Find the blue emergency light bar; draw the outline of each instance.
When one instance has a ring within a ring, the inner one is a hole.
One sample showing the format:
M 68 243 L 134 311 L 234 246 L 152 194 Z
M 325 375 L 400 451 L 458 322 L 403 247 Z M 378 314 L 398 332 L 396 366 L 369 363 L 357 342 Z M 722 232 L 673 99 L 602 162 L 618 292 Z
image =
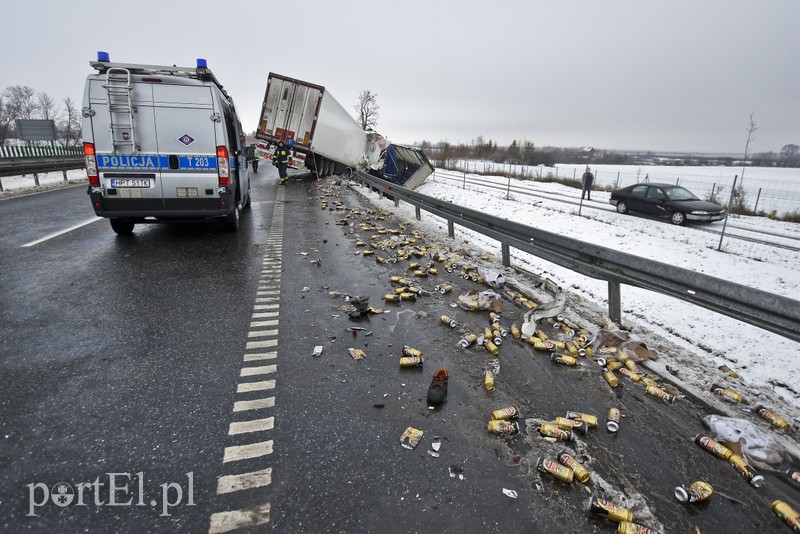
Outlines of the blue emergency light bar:
M 102 62 L 110 62 L 110 57 L 108 52 L 101 51 L 97 51 L 97 61 Z
M 206 59 L 201 58 L 197 58 L 197 68 L 207 68 L 207 63 Z

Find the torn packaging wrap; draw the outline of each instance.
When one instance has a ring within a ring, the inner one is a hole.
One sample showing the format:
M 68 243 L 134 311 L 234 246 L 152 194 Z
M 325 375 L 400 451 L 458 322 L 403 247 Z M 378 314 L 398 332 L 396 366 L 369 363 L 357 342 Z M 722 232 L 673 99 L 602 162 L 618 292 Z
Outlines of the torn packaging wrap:
M 408 427 L 402 435 L 400 439 L 402 447 L 409 449 L 414 449 L 419 443 L 423 437 L 424 431 L 412 427 Z
M 522 334 L 528 338 L 534 337 L 536 330 L 536 325 L 539 320 L 557 316 L 562 313 L 566 306 L 566 293 L 559 287 L 555 287 L 555 297 L 553 300 L 527 312 L 524 317 L 523 323 L 520 330 Z
M 487 285 L 493 288 L 500 288 L 504 285 L 506 281 L 504 275 L 500 272 L 495 270 L 478 267 L 478 273 L 484 280 Z
M 489 310 L 495 309 L 495 301 L 500 301 L 501 297 L 498 293 L 490 290 L 487 290 L 482 292 L 472 291 L 458 297 L 458 305 L 463 309 L 468 311 Z

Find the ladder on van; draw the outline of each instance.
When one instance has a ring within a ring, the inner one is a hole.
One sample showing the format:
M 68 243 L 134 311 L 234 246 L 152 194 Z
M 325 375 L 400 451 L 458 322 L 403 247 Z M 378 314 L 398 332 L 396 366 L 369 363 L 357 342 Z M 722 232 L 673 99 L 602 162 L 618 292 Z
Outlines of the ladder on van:
M 135 138 L 134 118 L 133 114 L 131 74 L 127 68 L 113 67 L 106 71 L 106 84 L 108 108 L 110 120 L 110 129 L 112 145 L 114 153 L 134 153 L 138 151 Z

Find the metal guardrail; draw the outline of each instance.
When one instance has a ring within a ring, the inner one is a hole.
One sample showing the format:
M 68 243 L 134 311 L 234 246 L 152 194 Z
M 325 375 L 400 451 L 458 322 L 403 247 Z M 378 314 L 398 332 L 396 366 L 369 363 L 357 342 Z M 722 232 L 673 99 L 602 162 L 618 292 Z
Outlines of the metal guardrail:
M 74 156 L 63 156 L 32 158 L 4 158 L 0 159 L 0 177 L 49 172 L 81 168 L 85 167 L 85 157 L 78 155 Z
M 609 317 L 618 324 L 621 320 L 620 284 L 624 284 L 650 290 L 688 302 L 759 327 L 796 341 L 800 341 L 800 301 L 792 299 L 674 266 L 585 242 L 504 219 L 450 203 L 395 185 L 361 172 L 354 172 L 353 178 L 394 199 L 396 203 L 402 200 L 415 206 L 417 219 L 421 218 L 421 209 L 448 220 L 448 235 L 454 238 L 454 224 L 460 225 L 500 241 L 503 266 L 510 266 L 510 246 L 589 277 L 607 281 L 609 290 Z

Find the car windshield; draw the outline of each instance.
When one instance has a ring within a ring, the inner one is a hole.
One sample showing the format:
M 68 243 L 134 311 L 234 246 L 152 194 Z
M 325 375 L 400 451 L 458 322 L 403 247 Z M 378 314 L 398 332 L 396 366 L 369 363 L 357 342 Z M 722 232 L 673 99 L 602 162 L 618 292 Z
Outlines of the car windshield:
M 664 191 L 670 200 L 677 201 L 699 200 L 695 195 L 685 188 L 676 186 L 675 187 L 664 188 Z

